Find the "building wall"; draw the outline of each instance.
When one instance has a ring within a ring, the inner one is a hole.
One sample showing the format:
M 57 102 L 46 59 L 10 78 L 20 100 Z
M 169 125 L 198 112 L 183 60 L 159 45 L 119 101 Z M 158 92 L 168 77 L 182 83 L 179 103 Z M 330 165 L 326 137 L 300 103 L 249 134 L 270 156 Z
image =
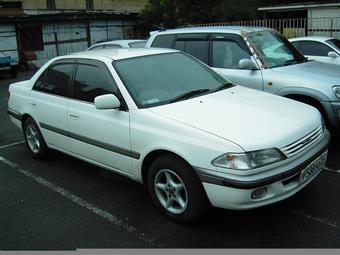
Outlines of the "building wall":
M 340 29 L 340 8 L 309 8 L 308 11 L 308 19 L 309 17 L 308 25 L 309 35 L 328 36 L 337 37 L 335 38 L 340 38 L 340 32 L 338 32 Z
M 7 55 L 12 57 L 16 59 L 18 59 L 17 45 L 16 36 L 16 29 L 14 24 L 0 24 L 0 50 Z
M 65 10 L 69 9 L 73 10 L 78 9 L 86 9 L 86 1 L 84 0 L 71 0 L 73 1 L 67 0 L 55 0 L 56 9 L 61 9 Z
M 107 10 L 121 12 L 137 12 L 141 11 L 148 2 L 148 0 L 93 0 L 94 10 Z M 75 10 L 86 9 L 86 0 L 55 0 L 56 9 L 71 10 Z M 46 0 L 22 0 L 23 4 L 23 9 L 47 9 Z
M 311 8 L 309 9 L 308 10 L 308 17 L 311 18 L 339 18 L 340 16 L 340 8 Z
M 124 12 L 126 11 L 131 12 L 137 12 L 141 11 L 148 2 L 148 0 L 93 0 L 94 2 L 94 9 L 99 10 L 114 10 L 120 12 Z
M 22 3 L 23 10 L 24 9 L 45 9 L 47 8 L 46 4 L 46 0 L 23 0 Z

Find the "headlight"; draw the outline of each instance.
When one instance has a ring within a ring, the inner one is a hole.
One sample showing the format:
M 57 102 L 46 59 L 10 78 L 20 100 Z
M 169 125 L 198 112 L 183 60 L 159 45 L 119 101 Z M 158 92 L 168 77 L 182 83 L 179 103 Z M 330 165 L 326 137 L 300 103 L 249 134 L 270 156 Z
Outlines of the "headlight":
M 16 62 L 10 62 L 10 65 L 13 66 L 19 64 Z
M 334 86 L 333 89 L 336 96 L 336 97 L 340 99 L 340 86 Z
M 287 158 L 278 149 L 272 148 L 268 149 L 250 152 L 242 153 L 227 153 L 220 156 L 215 159 L 211 162 L 214 166 L 231 169 L 236 170 L 248 170 L 257 168 L 261 167 L 278 162 Z

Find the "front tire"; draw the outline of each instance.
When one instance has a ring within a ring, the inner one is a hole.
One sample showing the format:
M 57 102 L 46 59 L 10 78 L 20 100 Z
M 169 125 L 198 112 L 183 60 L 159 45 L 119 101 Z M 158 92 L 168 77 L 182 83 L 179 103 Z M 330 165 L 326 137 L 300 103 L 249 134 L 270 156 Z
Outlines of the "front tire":
M 45 159 L 48 154 L 48 148 L 46 144 L 38 126 L 35 121 L 31 118 L 29 116 L 24 122 L 23 127 L 23 131 L 26 144 L 28 148 L 32 154 L 33 157 L 37 159 Z
M 200 217 L 207 211 L 209 204 L 208 199 L 202 185 L 200 180 L 190 165 L 177 157 L 172 155 L 163 155 L 158 158 L 151 164 L 148 175 L 148 188 L 153 201 L 159 210 L 176 222 L 190 222 L 196 220 Z

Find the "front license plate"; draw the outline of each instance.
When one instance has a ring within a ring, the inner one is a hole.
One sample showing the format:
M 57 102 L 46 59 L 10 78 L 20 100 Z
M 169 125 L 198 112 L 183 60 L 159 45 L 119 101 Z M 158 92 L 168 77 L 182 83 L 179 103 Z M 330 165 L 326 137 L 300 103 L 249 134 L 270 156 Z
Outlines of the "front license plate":
M 319 157 L 315 160 L 301 172 L 300 177 L 300 181 L 303 182 L 304 182 L 309 179 L 313 176 L 318 172 L 322 170 L 325 166 L 327 158 L 327 151 L 324 153 Z
M 0 70 L 10 70 L 10 67 L 0 67 Z

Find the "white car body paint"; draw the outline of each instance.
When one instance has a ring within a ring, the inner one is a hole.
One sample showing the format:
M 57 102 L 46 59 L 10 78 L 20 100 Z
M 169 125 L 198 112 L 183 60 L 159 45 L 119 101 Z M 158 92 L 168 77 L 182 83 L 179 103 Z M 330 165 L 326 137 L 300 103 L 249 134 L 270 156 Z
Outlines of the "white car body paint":
M 238 86 L 217 92 L 170 104 L 148 108 L 140 109 L 136 105 L 112 65 L 112 61 L 146 55 L 163 54 L 177 51 L 162 49 L 121 49 L 84 52 L 56 58 L 50 61 L 29 80 L 10 85 L 10 98 L 8 106 L 11 120 L 21 128 L 21 118 L 26 114 L 32 116 L 38 124 L 48 146 L 91 163 L 127 176 L 142 183 L 142 165 L 145 158 L 151 151 L 164 150 L 176 154 L 188 162 L 200 176 L 210 175 L 224 181 L 246 182 L 249 188 L 228 187 L 202 179 L 204 188 L 211 203 L 218 207 L 236 209 L 247 209 L 265 205 L 281 200 L 296 193 L 318 175 L 314 174 L 308 181 L 301 183 L 297 180 L 286 185 L 281 183 L 291 175 L 266 185 L 269 191 L 268 195 L 258 201 L 251 198 L 250 194 L 257 188 L 252 186 L 254 182 L 285 174 L 294 168 L 301 171 L 313 157 L 325 151 L 329 140 L 328 131 L 323 131 L 319 137 L 297 154 L 275 164 L 248 171 L 222 169 L 212 165 L 211 161 L 217 157 L 228 152 L 241 153 L 248 151 L 276 148 L 281 149 L 306 137 L 322 126 L 321 117 L 318 111 L 310 106 L 276 96 Z M 39 76 L 54 60 L 69 59 L 92 59 L 100 61 L 105 64 L 116 83 L 128 107 L 127 112 L 116 109 L 108 110 L 99 110 L 91 103 L 80 102 L 71 98 L 60 97 L 34 91 L 32 88 Z M 124 152 L 120 153 L 111 149 L 112 147 L 123 148 Z M 51 131 L 46 125 L 60 130 Z

